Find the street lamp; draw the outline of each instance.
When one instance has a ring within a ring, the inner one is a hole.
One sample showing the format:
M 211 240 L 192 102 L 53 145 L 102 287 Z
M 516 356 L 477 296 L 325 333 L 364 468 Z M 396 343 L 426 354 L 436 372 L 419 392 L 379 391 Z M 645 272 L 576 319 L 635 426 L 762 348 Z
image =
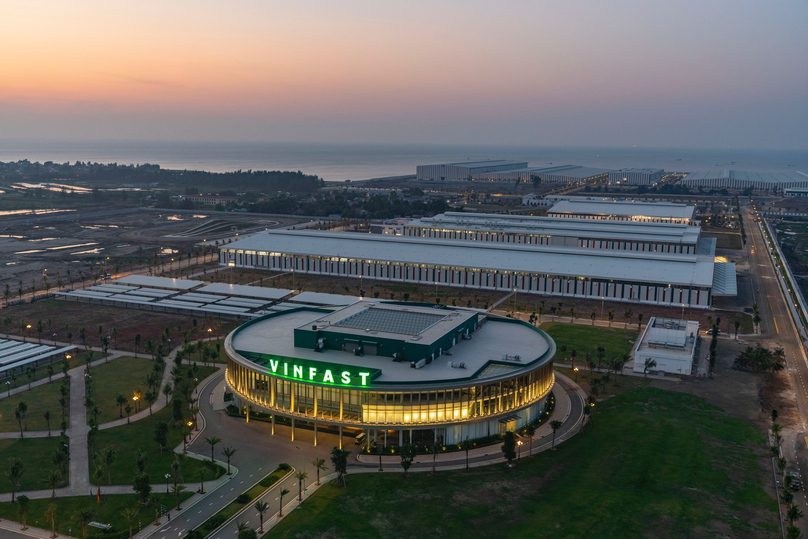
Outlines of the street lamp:
M 169 492 L 169 479 L 171 476 L 171 474 L 167 474 L 169 473 L 165 474 L 166 484 L 166 494 L 170 493 Z
M 521 448 L 523 444 L 524 443 L 520 440 L 517 441 L 518 455 L 517 459 L 520 460 L 521 458 Z
M 575 381 L 577 384 L 577 374 L 579 370 L 579 368 L 578 367 L 574 367 L 573 370 L 575 374 Z

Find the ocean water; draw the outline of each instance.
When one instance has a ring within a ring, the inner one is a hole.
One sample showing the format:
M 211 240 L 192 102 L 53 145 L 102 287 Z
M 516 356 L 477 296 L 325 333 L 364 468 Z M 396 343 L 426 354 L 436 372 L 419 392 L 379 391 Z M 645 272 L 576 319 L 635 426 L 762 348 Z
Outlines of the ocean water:
M 614 169 L 626 167 L 655 167 L 676 172 L 721 168 L 755 171 L 808 171 L 808 150 L 751 150 L 725 149 L 569 147 L 391 144 L 349 144 L 214 142 L 28 141 L 0 140 L 0 162 L 21 160 L 65 162 L 83 161 L 126 164 L 158 164 L 165 168 L 205 170 L 218 172 L 237 170 L 297 170 L 319 176 L 327 181 L 357 180 L 398 175 L 414 174 L 416 165 L 433 163 L 488 159 L 527 160 L 531 166 L 574 164 Z

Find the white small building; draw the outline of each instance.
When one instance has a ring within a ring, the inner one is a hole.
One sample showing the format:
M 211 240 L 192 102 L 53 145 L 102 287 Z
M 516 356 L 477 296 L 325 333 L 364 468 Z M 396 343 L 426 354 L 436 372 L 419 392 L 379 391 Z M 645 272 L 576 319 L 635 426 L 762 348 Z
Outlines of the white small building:
M 656 362 L 655 366 L 649 368 L 647 372 L 656 372 L 686 375 L 691 375 L 698 333 L 699 324 L 695 321 L 690 321 L 652 317 L 646 327 L 635 347 L 634 354 L 635 358 L 633 371 L 637 373 L 645 373 L 646 360 L 652 360 Z
M 654 185 L 660 182 L 664 175 L 664 169 L 642 168 L 626 168 L 609 172 L 609 185 Z

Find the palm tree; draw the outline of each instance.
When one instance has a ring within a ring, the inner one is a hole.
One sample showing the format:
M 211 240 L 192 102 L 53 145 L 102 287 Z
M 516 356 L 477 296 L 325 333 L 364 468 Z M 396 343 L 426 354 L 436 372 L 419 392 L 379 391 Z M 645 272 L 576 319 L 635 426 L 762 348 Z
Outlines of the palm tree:
M 9 466 L 5 473 L 11 484 L 12 494 L 12 503 L 14 503 L 16 489 L 20 486 L 20 482 L 25 470 L 22 461 L 16 457 L 9 457 Z
M 249 528 L 247 523 L 245 522 L 237 522 L 236 525 L 237 537 L 241 537 L 244 531 L 245 533 Z
M 433 455 L 433 459 L 432 474 L 436 474 L 436 458 L 437 454 L 442 450 L 442 446 L 439 442 L 434 442 L 429 448 L 430 453 Z
M 115 401 L 119 406 L 119 418 L 123 418 L 123 407 L 128 401 L 127 397 L 122 394 L 123 393 L 118 393 L 115 397 Z
M 94 476 L 96 483 L 97 488 L 97 492 L 96 496 L 98 503 L 101 503 L 101 485 L 104 478 L 104 471 L 100 463 L 100 459 L 95 462 L 96 467 L 94 472 Z
M 532 457 L 532 448 L 533 436 L 535 435 L 536 429 L 535 425 L 531 423 L 525 427 L 525 431 L 528 436 L 529 440 L 529 456 Z
M 503 443 L 501 447 L 502 452 L 508 463 L 508 467 L 512 467 L 512 462 L 516 455 L 516 439 L 514 431 L 507 431 L 503 437 Z
M 127 508 L 120 512 L 121 516 L 126 520 L 128 526 L 129 532 L 129 539 L 133 539 L 132 523 L 139 513 L 139 508 L 135 507 L 136 508 Z
M 230 460 L 232 456 L 236 453 L 236 449 L 235 449 L 231 447 L 228 447 L 223 450 L 222 454 L 226 457 L 227 465 L 227 474 L 229 475 L 231 474 L 230 465 Z
M 48 432 L 48 437 L 51 437 L 51 430 L 50 423 L 51 415 L 49 410 L 47 410 L 43 412 L 43 418 L 46 420 Z
M 152 415 L 152 406 L 156 400 L 157 396 L 153 391 L 149 390 L 145 393 L 144 397 L 148 403 L 149 407 L 149 415 Z
M 469 450 L 473 448 L 473 444 L 467 437 L 461 442 L 460 447 L 465 453 L 465 469 L 469 471 Z
M 609 310 L 608 313 L 609 323 L 609 327 L 611 327 L 613 321 L 615 316 L 614 310 Z
M 18 514 L 22 525 L 21 530 L 27 530 L 28 528 L 26 524 L 27 517 L 29 510 L 29 499 L 26 495 L 21 495 L 17 498 L 18 510 Z
M 177 503 L 176 508 L 178 511 L 182 509 L 180 505 L 181 503 L 181 493 L 187 488 L 183 485 L 175 484 L 171 486 L 172 492 L 176 495 Z
M 279 505 L 280 505 L 278 517 L 283 517 L 283 497 L 291 492 L 287 489 L 281 489 L 280 493 L 279 494 L 279 501 L 280 499 Z
M 320 472 L 326 470 L 325 460 L 321 458 L 316 458 L 311 461 L 311 463 L 314 467 L 316 471 L 317 480 L 316 484 L 320 486 Z
M 558 420 L 554 420 L 550 422 L 550 424 L 552 431 L 553 436 L 551 449 L 554 449 L 554 446 L 556 434 L 557 430 L 561 427 L 563 423 Z
M 215 436 L 210 436 L 212 437 L 205 438 L 205 442 L 211 445 L 211 461 L 215 463 L 214 452 L 214 446 L 219 443 L 223 440 Z
M 799 527 L 791 525 L 787 529 L 787 536 L 786 534 L 787 539 L 801 539 L 803 536 L 801 531 Z
M 44 515 L 49 521 L 50 519 L 52 531 L 50 537 L 52 539 L 56 539 L 58 536 L 55 530 L 55 522 L 57 511 L 57 507 L 55 503 L 50 503 Z
M 299 501 L 302 501 L 302 491 L 303 485 L 308 476 L 308 473 L 304 471 L 297 471 L 294 475 L 298 482 L 299 486 Z
M 72 517 L 75 522 L 80 525 L 82 531 L 82 535 L 83 539 L 87 539 L 87 527 L 90 521 L 94 518 L 94 514 L 91 510 L 85 509 L 80 509 L 74 513 L 73 517 Z
M 103 448 L 100 455 L 101 460 L 106 468 L 107 472 L 107 484 L 110 485 L 112 484 L 111 479 L 111 468 L 116 459 L 117 453 L 117 449 L 111 446 L 106 446 L 108 447 Z
M 657 362 L 652 358 L 651 359 L 650 357 L 645 359 L 643 372 L 645 377 L 647 378 L 647 372 L 657 366 Z
M 51 503 L 55 503 L 56 499 L 55 489 L 62 485 L 62 475 L 61 471 L 57 469 L 58 470 L 52 470 L 48 476 L 44 479 L 44 483 L 50 488 L 52 488 Z
M 173 389 L 170 382 L 167 382 L 164 387 L 163 389 L 163 393 L 165 397 L 166 403 L 167 406 L 169 402 L 169 400 L 173 392 Z
M 375 443 L 375 450 L 379 458 L 379 472 L 383 471 L 382 458 L 383 453 L 384 449 L 383 446 L 379 443 Z
M 268 504 L 269 503 L 265 502 L 257 501 L 254 506 L 259 515 L 260 522 L 260 526 L 258 531 L 259 535 L 264 533 L 263 527 L 264 515 L 268 508 Z

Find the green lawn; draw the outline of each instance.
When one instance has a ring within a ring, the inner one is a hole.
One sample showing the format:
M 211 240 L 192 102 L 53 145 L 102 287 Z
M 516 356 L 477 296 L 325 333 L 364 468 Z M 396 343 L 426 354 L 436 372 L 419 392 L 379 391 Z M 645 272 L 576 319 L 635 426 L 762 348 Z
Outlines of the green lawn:
M 156 425 L 162 420 L 172 425 L 172 407 L 170 405 L 149 416 L 125 425 L 98 431 L 96 447 L 97 452 L 107 446 L 115 447 L 118 451 L 116 460 L 111 467 L 111 472 L 113 484 L 129 484 L 133 477 L 133 465 L 135 450 L 140 449 L 148 454 L 148 462 L 147 473 L 158 483 L 155 478 L 161 478 L 167 473 L 171 473 L 170 465 L 173 461 L 173 448 L 182 444 L 183 437 L 180 429 L 172 426 L 169 431 L 167 448 L 161 453 L 158 444 L 154 439 Z M 183 466 L 183 472 L 186 482 L 195 482 L 199 480 L 199 470 L 206 470 L 205 480 L 213 478 L 213 472 L 201 461 L 189 458 Z M 200 381 L 216 369 L 200 367 L 197 372 L 197 376 Z M 216 477 L 224 471 L 221 467 L 217 467 Z
M 103 496 L 103 485 L 102 487 L 102 503 L 98 504 L 95 498 L 88 496 L 57 498 L 56 531 L 66 536 L 72 527 L 72 537 L 81 537 L 81 527 L 71 518 L 78 510 L 88 509 L 94 513 L 93 520 L 113 526 L 113 534 L 128 531 L 128 524 L 120 513 L 126 508 L 140 508 L 139 513 L 133 522 L 133 532 L 137 534 L 139 522 L 146 528 L 152 524 L 155 516 L 154 508 L 142 508 L 135 494 Z M 27 525 L 51 530 L 51 522 L 45 515 L 51 498 L 30 500 Z M 19 522 L 18 505 L 4 503 L 0 505 L 0 518 Z M 176 506 L 176 496 L 155 489 L 160 502 L 170 508 Z M 109 533 L 88 526 L 88 539 L 108 537 Z M 181 495 L 183 501 L 193 494 L 186 492 Z
M 16 457 L 22 461 L 25 469 L 18 492 L 24 490 L 39 490 L 47 488 L 43 482 L 52 470 L 57 469 L 53 462 L 52 457 L 62 439 L 57 435 L 51 438 L 0 439 L 0 465 L 3 471 L 7 470 L 9 458 Z M 11 486 L 4 472 L 0 477 L 0 492 L 11 492 Z
M 638 337 L 638 332 L 632 329 L 602 327 L 598 326 L 573 324 L 553 322 L 546 322 L 540 325 L 540 329 L 546 331 L 554 340 L 558 348 L 556 358 L 569 357 L 569 352 L 574 348 L 577 352 L 576 360 L 583 367 L 584 356 L 588 351 L 595 359 L 598 346 L 603 346 L 606 350 L 606 359 L 623 353 L 630 354 L 634 342 Z M 567 354 L 562 354 L 561 349 L 562 345 L 567 345 Z
M 542 538 L 582 538 L 779 537 L 776 501 L 763 490 L 765 439 L 751 423 L 725 415 L 720 409 L 695 396 L 645 387 L 627 392 L 597 404 L 593 424 L 554 451 L 519 461 L 514 469 L 498 465 L 464 471 L 413 474 L 405 480 L 401 474 L 349 474 L 347 490 L 326 485 L 270 532 L 267 537 L 302 539 L 320 537 L 383 538 L 391 537 Z
M 0 400 L 0 432 L 19 431 L 19 425 L 15 417 L 14 412 L 20 401 L 27 403 L 27 409 L 25 423 L 29 431 L 47 430 L 47 423 L 43 416 L 44 411 L 50 411 L 51 417 L 50 425 L 52 430 L 58 433 L 61 424 L 60 387 L 62 383 L 62 378 L 31 389 L 9 397 L 5 396 Z M 64 418 L 69 423 L 69 413 Z M 69 411 L 69 391 L 67 409 Z
M 92 373 L 95 395 L 94 399 L 100 410 L 98 422 L 102 424 L 118 419 L 121 411 L 115 401 L 115 397 L 121 392 L 130 402 L 134 411 L 134 404 L 131 399 L 135 390 L 139 388 L 144 391 L 147 386 L 145 380 L 148 373 L 152 370 L 154 363 L 149 357 L 136 357 L 124 356 L 92 368 Z M 148 406 L 144 401 L 143 406 Z M 161 393 L 160 399 L 164 399 Z

